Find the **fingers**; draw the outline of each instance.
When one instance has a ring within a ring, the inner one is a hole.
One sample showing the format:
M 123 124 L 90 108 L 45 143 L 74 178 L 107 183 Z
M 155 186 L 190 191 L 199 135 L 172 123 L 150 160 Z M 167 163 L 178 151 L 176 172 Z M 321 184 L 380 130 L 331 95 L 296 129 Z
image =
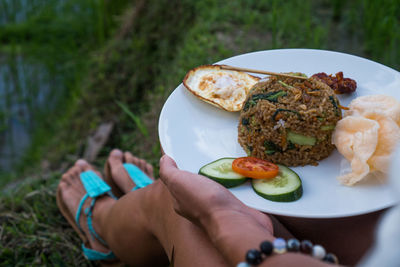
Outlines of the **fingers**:
M 171 180 L 176 179 L 176 175 L 179 173 L 179 169 L 178 169 L 175 161 L 167 155 L 165 154 L 161 157 L 160 162 L 160 178 L 163 182 L 163 183 L 167 185 L 170 184 Z
M 160 165 L 161 163 L 165 164 L 165 166 L 171 165 L 176 168 L 177 168 L 177 164 L 176 163 L 172 158 L 165 154 L 161 157 L 160 161 Z
M 199 183 L 199 179 L 203 179 L 199 175 L 186 171 L 180 170 L 173 159 L 166 155 L 164 155 L 160 160 L 160 178 L 167 187 L 172 194 L 178 194 L 182 196 L 186 194 L 191 194 L 192 191 L 196 190 L 198 186 L 205 186 L 201 183 Z
M 208 191 L 211 189 L 220 190 L 224 190 L 224 187 L 215 182 L 200 175 L 178 169 L 177 165 L 173 159 L 166 155 L 164 155 L 160 160 L 160 178 L 167 187 L 172 194 L 191 194 L 199 190 L 203 190 Z

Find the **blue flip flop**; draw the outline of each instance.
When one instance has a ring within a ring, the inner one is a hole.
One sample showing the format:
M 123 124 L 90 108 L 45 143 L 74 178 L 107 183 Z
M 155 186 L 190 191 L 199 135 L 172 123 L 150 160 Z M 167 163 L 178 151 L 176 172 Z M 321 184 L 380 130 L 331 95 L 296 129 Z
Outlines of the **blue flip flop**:
M 130 163 L 124 163 L 123 165 L 129 176 L 135 184 L 136 186 L 130 191 L 134 191 L 136 190 L 147 186 L 153 183 L 153 180 L 152 180 L 140 169 L 136 166 Z
M 56 200 L 60 211 L 65 218 L 82 240 L 82 248 L 84 255 L 88 260 L 97 261 L 101 261 L 108 264 L 108 260 L 116 264 L 110 264 L 113 266 L 119 266 L 118 260 L 112 251 L 105 253 L 94 250 L 88 247 L 88 238 L 84 233 L 80 225 L 79 221 L 83 208 L 84 203 L 89 197 L 92 198 L 90 205 L 83 211 L 87 218 L 87 224 L 91 238 L 96 239 L 104 245 L 108 247 L 105 241 L 98 235 L 94 229 L 92 221 L 93 211 L 94 206 L 98 197 L 100 197 L 106 194 L 115 199 L 118 199 L 113 193 L 110 186 L 105 182 L 93 171 L 90 170 L 80 173 L 80 179 L 86 191 L 86 193 L 80 201 L 75 217 L 72 215 L 63 200 L 60 188 L 57 189 Z M 147 175 L 136 166 L 125 162 L 124 167 L 132 180 L 137 185 L 131 190 L 133 191 L 146 186 L 154 182 Z M 109 184 L 114 188 L 115 185 L 112 180 L 107 177 Z
M 128 175 L 132 181 L 133 181 L 136 186 L 131 190 L 133 191 L 145 187 L 153 183 L 153 180 L 149 178 L 149 176 L 145 174 L 142 170 L 133 164 L 131 163 L 124 163 L 123 166 L 128 174 Z M 124 194 L 114 182 L 112 178 L 111 168 L 108 163 L 106 163 L 105 168 L 105 180 L 110 187 L 112 188 L 112 192 L 113 192 L 115 196 L 120 197 Z
M 79 236 L 82 241 L 82 249 L 85 256 L 88 260 L 101 261 L 102 265 L 106 266 L 120 266 L 120 262 L 111 251 L 107 253 L 103 253 L 89 248 L 89 238 L 94 238 L 103 244 L 108 247 L 106 243 L 96 232 L 92 224 L 92 214 L 97 198 L 106 194 L 115 199 L 116 199 L 109 186 L 94 172 L 90 170 L 80 174 L 80 178 L 87 193 L 81 198 L 75 217 L 70 211 L 64 202 L 60 188 L 58 187 L 56 196 L 57 206 L 64 217 Z M 87 217 L 87 223 L 90 235 L 90 237 L 86 236 L 80 225 L 79 220 L 85 202 L 89 197 L 92 198 L 90 206 L 85 209 L 84 213 Z
M 78 229 L 83 232 L 79 222 L 79 219 L 82 212 L 82 208 L 88 197 L 92 198 L 90 205 L 83 211 L 87 218 L 87 224 L 90 234 L 93 239 L 96 239 L 104 245 L 107 246 L 106 242 L 97 234 L 93 227 L 92 220 L 92 214 L 94 206 L 98 197 L 102 196 L 106 194 L 115 199 L 117 199 L 111 191 L 111 187 L 106 184 L 97 174 L 90 170 L 80 173 L 80 179 L 87 193 L 83 197 L 80 202 L 78 209 L 75 216 L 75 222 Z M 116 257 L 112 251 L 105 253 L 97 251 L 87 247 L 83 242 L 82 244 L 82 249 L 85 256 L 88 260 L 98 261 L 115 259 Z

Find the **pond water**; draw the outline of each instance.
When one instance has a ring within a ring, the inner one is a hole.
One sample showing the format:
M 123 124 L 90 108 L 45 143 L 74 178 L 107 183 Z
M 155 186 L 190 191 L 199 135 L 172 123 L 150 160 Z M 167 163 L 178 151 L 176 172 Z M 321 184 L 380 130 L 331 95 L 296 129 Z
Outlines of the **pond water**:
M 0 0 L 0 173 L 14 171 L 15 165 L 24 155 L 32 142 L 33 135 L 48 115 L 54 113 L 75 88 L 75 84 L 80 78 L 90 52 L 101 46 L 111 31 L 115 19 L 130 1 L 122 0 Z M 55 115 L 50 118 L 55 119 Z
M 46 112 L 51 111 L 60 93 L 57 83 L 57 79 L 50 74 L 45 66 L 36 60 L 18 55 L 7 54 L 0 56 L 0 171 L 11 171 L 13 167 L 21 158 L 31 142 L 31 137 L 34 129 L 38 121 L 42 116 L 46 116 Z
M 0 53 L 0 172 L 8 172 L 12 171 L 15 164 L 19 161 L 30 144 L 33 130 L 35 126 L 35 122 L 46 105 L 46 101 L 50 92 L 50 83 L 47 73 L 46 68 L 36 60 L 36 62 L 21 55 L 13 53 Z M 6 25 L 10 23 L 19 23 L 24 21 L 31 15 L 46 4 L 46 1 L 40 0 L 4 0 L 0 2 L 0 26 Z
M 61 8 L 69 0 L 0 0 L 0 26 L 9 23 L 17 23 L 25 21 L 29 17 L 35 14 L 40 10 L 44 8 L 48 8 L 50 7 L 56 10 Z

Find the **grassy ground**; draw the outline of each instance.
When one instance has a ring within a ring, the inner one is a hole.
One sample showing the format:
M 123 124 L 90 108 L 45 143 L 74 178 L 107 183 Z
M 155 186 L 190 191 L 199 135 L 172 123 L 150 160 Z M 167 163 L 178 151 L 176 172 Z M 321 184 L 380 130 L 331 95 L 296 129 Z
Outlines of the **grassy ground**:
M 73 99 L 52 127 L 51 136 L 46 130 L 46 123 L 36 134 L 36 138 L 27 158 L 31 166 L 26 166 L 24 175 L 17 178 L 24 183 L 9 185 L 0 200 L 0 266 L 39 265 L 90 265 L 81 255 L 77 238 L 58 212 L 55 204 L 54 195 L 58 180 L 62 172 L 78 158 L 82 156 L 87 136 L 102 122 L 111 120 L 115 122 L 115 127 L 109 140 L 94 164 L 101 168 L 109 151 L 114 147 L 132 151 L 157 166 L 160 152 L 157 134 L 157 121 L 163 102 L 182 79 L 188 70 L 198 65 L 210 63 L 235 55 L 256 50 L 297 47 L 329 49 L 347 52 L 367 57 L 396 68 L 400 68 L 400 53 L 398 49 L 400 42 L 399 0 L 372 1 L 358 0 L 349 2 L 343 1 L 302 1 L 298 0 L 284 1 L 218 1 L 160 0 L 146 2 L 137 10 L 139 1 L 127 8 L 119 29 L 112 34 L 99 49 L 90 52 L 87 71 L 79 83 Z

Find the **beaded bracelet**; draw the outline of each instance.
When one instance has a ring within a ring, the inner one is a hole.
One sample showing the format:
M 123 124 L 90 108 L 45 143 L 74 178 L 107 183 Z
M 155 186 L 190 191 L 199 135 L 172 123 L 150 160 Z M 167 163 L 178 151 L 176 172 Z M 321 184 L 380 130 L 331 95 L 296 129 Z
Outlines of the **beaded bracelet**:
M 338 264 L 338 259 L 334 254 L 330 253 L 326 253 L 325 249 L 320 245 L 313 245 L 311 241 L 307 240 L 300 241 L 296 239 L 290 239 L 286 242 L 283 238 L 276 238 L 273 242 L 267 241 L 263 241 L 260 245 L 260 250 L 254 249 L 250 249 L 246 254 L 246 262 L 241 262 L 235 267 L 248 267 L 260 264 L 265 258 L 269 256 L 273 253 L 278 254 L 282 254 L 286 252 L 301 252 L 310 255 L 315 258 L 323 261 L 329 263 Z

